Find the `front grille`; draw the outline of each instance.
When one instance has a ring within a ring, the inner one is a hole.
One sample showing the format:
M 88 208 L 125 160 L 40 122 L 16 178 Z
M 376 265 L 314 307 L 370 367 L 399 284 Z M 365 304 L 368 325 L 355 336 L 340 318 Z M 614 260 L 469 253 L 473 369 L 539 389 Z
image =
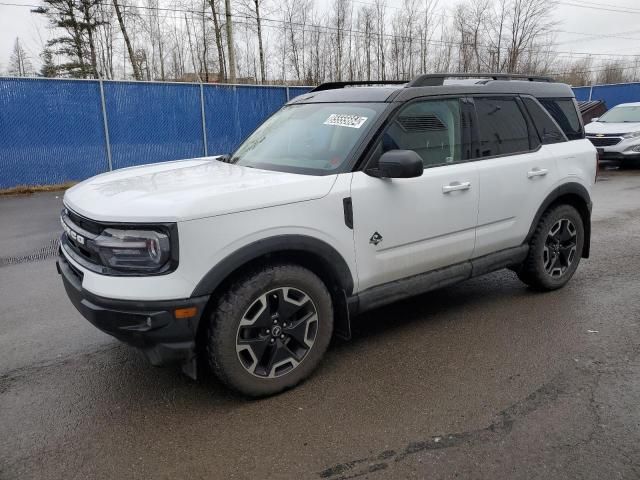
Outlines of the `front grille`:
M 62 213 L 66 213 L 68 217 L 74 224 L 83 229 L 96 235 L 100 234 L 104 228 L 98 223 L 94 221 L 81 216 L 72 211 L 67 209 Z
M 71 230 L 71 234 L 64 232 L 61 241 L 66 247 L 78 256 L 91 263 L 97 265 L 101 265 L 101 260 L 98 254 L 94 248 L 90 248 L 90 244 L 102 231 L 104 227 L 94 221 L 85 218 L 68 209 L 64 209 L 61 216 L 61 220 Z M 80 236 L 84 240 L 79 242 Z
M 618 144 L 623 139 L 619 137 L 586 137 L 591 141 L 594 146 L 599 147 L 603 147 L 612 146 Z

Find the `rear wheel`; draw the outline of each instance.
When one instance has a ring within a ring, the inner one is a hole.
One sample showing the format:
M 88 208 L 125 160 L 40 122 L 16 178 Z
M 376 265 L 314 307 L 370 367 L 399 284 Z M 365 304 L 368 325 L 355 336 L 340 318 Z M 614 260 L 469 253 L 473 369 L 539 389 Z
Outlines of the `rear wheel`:
M 530 249 L 527 257 L 518 271 L 518 275 L 521 280 L 532 287 L 542 290 L 552 290 L 563 287 L 573 275 L 580 261 L 584 242 L 584 228 L 581 216 L 575 208 L 569 205 L 561 205 L 547 211 L 542 217 L 530 242 Z
M 316 367 L 327 348 L 331 338 L 333 325 L 333 313 L 330 295 L 322 281 L 311 271 L 296 265 L 274 265 L 246 275 L 233 284 L 219 302 L 210 319 L 207 354 L 213 371 L 225 384 L 244 394 L 257 397 L 274 394 L 295 385 L 307 377 Z

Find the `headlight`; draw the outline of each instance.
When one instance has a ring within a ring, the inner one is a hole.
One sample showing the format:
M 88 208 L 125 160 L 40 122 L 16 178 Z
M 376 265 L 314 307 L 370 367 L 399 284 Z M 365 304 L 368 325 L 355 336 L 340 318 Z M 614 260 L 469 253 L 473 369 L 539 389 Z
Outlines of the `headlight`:
M 166 264 L 170 257 L 171 248 L 169 238 L 166 234 L 151 230 L 123 230 L 112 228 L 106 228 L 93 242 L 97 252 L 105 266 L 118 270 L 148 272 L 154 272 L 159 270 Z
M 627 139 L 632 138 L 640 137 L 640 131 L 635 131 L 637 132 L 632 132 L 622 135 L 622 137 Z

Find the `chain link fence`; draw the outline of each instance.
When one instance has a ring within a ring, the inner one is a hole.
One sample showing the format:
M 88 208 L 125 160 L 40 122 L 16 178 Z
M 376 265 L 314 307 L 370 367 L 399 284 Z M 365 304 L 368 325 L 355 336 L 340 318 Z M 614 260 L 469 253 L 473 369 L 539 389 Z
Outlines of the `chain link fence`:
M 0 189 L 23 185 L 44 185 L 84 179 L 108 170 L 163 161 L 229 153 L 266 118 L 277 110 L 289 99 L 309 91 L 312 87 L 259 86 L 251 85 L 227 85 L 20 78 L 0 78 Z
M 621 103 L 636 102 L 640 101 L 640 83 L 623 83 L 619 84 L 609 84 L 578 87 L 573 88 L 577 100 L 582 101 L 601 100 L 605 102 L 607 108 L 612 108 Z

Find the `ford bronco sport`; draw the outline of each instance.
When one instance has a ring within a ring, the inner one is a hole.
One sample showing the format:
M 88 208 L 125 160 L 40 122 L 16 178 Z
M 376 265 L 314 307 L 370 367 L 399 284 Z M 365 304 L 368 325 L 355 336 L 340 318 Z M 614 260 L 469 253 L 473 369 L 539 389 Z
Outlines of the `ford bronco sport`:
M 333 335 L 350 337 L 350 316 L 378 306 L 504 268 L 511 268 L 524 283 L 538 290 L 562 288 L 573 275 L 582 257 L 589 257 L 591 193 L 597 169 L 595 149 L 584 133 L 571 88 L 544 78 L 507 75 L 421 75 L 410 82 L 343 82 L 323 84 L 291 101 L 256 129 L 232 155 L 169 162 L 117 170 L 87 180 L 66 191 L 61 219 L 63 227 L 58 268 L 72 303 L 94 326 L 144 351 L 153 364 L 180 361 L 184 372 L 194 378 L 201 365 L 208 365 L 225 384 L 251 397 L 273 394 L 298 384 L 317 367 Z

